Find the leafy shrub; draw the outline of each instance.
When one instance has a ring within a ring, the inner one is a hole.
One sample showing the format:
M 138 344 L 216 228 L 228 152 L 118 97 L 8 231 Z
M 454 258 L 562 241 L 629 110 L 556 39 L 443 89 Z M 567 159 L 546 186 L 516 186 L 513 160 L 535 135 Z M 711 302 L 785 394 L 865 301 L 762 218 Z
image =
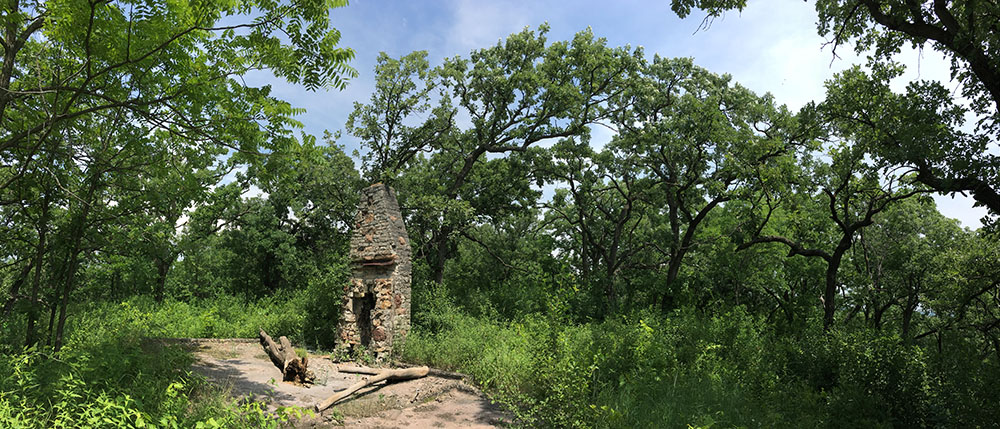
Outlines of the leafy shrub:
M 649 311 L 594 323 L 572 325 L 546 316 L 527 317 L 512 323 L 469 316 L 447 305 L 447 300 L 440 298 L 439 304 L 427 303 L 435 312 L 420 314 L 403 356 L 406 360 L 461 370 L 471 375 L 494 399 L 509 406 L 525 425 L 548 427 L 830 427 L 930 426 L 944 422 L 935 410 L 944 409 L 927 369 L 929 358 L 916 347 L 903 345 L 897 338 L 858 333 L 807 333 L 804 338 L 778 337 L 764 321 L 739 308 L 712 317 L 681 310 L 665 318 Z M 981 425 L 991 420 L 969 419 Z
M 299 312 L 304 315 L 303 326 L 303 340 L 313 345 L 329 349 L 333 347 L 336 336 L 337 326 L 340 319 L 342 309 L 340 305 L 344 288 L 348 281 L 349 270 L 345 261 L 341 260 L 310 280 L 307 289 L 301 297 L 302 307 Z
M 298 305 L 283 298 L 249 303 L 230 297 L 190 304 L 169 300 L 158 306 L 147 298 L 136 298 L 120 303 L 93 303 L 76 309 L 78 316 L 69 320 L 66 345 L 57 355 L 34 349 L 0 355 L 0 428 L 122 427 L 201 428 L 277 428 L 294 416 L 295 412 L 269 413 L 260 402 L 234 402 L 223 392 L 187 371 L 194 358 L 178 346 L 164 345 L 147 337 L 192 336 L 254 336 L 257 325 L 273 331 L 298 329 L 303 320 L 283 318 L 277 308 Z
M 0 371 L 6 375 L 0 382 L 0 427 L 9 428 L 122 428 L 145 427 L 178 428 L 198 427 L 223 428 L 278 428 L 284 416 L 272 416 L 258 403 L 235 403 L 198 378 L 184 371 L 190 363 L 190 355 L 179 348 L 139 342 L 136 337 L 123 336 L 96 344 L 77 344 L 57 356 L 34 350 L 0 356 Z

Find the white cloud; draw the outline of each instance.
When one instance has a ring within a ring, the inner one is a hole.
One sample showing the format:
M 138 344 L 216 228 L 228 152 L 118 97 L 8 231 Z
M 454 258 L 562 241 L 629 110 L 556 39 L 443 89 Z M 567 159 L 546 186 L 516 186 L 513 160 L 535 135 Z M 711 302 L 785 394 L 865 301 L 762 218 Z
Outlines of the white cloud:
M 479 0 L 456 0 L 453 4 L 454 21 L 451 25 L 448 50 L 451 53 L 442 53 L 447 56 L 459 54 L 465 54 L 472 50 L 492 46 L 510 34 L 520 31 L 527 26 L 535 24 L 538 15 L 533 12 L 530 3 L 486 2 Z

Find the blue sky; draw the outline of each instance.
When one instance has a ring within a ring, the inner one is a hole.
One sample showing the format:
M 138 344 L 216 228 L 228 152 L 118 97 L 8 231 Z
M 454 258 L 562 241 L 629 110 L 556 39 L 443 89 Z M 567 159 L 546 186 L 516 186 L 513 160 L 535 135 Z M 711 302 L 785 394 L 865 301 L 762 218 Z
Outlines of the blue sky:
M 396 58 L 416 50 L 427 50 L 433 67 L 444 57 L 467 54 L 472 50 L 493 45 L 499 40 L 526 27 L 536 28 L 545 21 L 550 25 L 549 40 L 568 40 L 578 31 L 591 27 L 597 36 L 606 38 L 610 46 L 643 46 L 647 56 L 692 57 L 697 64 L 713 72 L 731 74 L 736 81 L 760 94 L 770 91 L 778 102 L 796 110 L 809 101 L 823 99 L 823 81 L 853 64 L 862 62 L 849 47 L 840 47 L 837 60 L 815 29 L 816 14 L 812 4 L 798 0 L 751 0 L 749 7 L 742 12 L 730 12 L 699 30 L 705 16 L 703 12 L 695 11 L 686 19 L 679 19 L 669 8 L 670 0 L 647 1 L 631 0 L 581 1 L 393 0 L 373 1 L 353 0 L 348 7 L 331 10 L 333 25 L 342 32 L 341 46 L 355 49 L 356 57 L 351 65 L 360 73 L 344 91 L 309 91 L 260 74 L 247 82 L 251 84 L 272 84 L 275 95 L 308 112 L 298 117 L 308 133 L 322 137 L 324 130 L 341 131 L 355 101 L 365 102 L 374 88 L 373 70 L 378 53 L 383 51 Z M 924 52 L 906 51 L 899 57 L 908 67 L 907 74 L 895 84 L 900 91 L 910 79 L 949 80 L 948 65 L 938 53 L 929 50 Z M 965 226 L 978 227 L 985 210 L 971 207 L 971 198 L 937 197 L 940 210 L 946 215 L 959 219 Z M 346 136 L 340 141 L 350 153 L 358 147 L 356 140 Z M 594 135 L 597 143 L 611 135 Z M 954 90 L 958 85 L 947 83 Z

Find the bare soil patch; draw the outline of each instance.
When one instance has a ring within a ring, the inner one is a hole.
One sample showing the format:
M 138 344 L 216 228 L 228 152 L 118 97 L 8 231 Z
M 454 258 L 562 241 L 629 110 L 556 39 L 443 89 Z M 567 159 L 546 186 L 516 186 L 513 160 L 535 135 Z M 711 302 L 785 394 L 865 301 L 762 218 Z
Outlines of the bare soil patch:
M 363 389 L 317 416 L 307 417 L 295 423 L 295 427 L 413 428 L 485 428 L 509 426 L 512 418 L 476 389 L 463 381 L 432 376 L 394 383 L 381 383 Z M 337 372 L 337 366 L 325 355 L 309 353 L 309 369 L 317 376 L 314 385 L 304 385 L 281 381 L 282 374 L 274 366 L 255 339 L 187 339 L 176 341 L 190 349 L 197 359 L 191 368 L 236 398 L 247 398 L 266 403 L 271 410 L 292 406 L 310 409 L 317 403 L 368 376 Z

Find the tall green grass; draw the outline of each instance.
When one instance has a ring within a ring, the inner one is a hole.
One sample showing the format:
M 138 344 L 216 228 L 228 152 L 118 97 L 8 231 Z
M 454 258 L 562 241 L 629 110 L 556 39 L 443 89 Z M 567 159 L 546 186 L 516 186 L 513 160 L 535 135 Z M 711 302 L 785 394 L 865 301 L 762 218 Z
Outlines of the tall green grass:
M 272 333 L 301 337 L 306 319 L 297 296 L 273 297 L 252 301 L 230 296 L 221 296 L 215 299 L 186 302 L 168 299 L 159 304 L 146 297 L 137 297 L 121 302 L 97 302 L 76 308 L 74 317 L 68 320 L 71 342 L 85 342 L 86 338 L 97 334 L 116 336 L 122 329 L 132 329 L 142 332 L 144 336 L 151 338 L 255 338 L 260 328 Z
M 465 371 L 496 399 L 515 410 L 521 424 L 543 427 L 657 428 L 682 427 L 990 427 L 1000 420 L 1000 409 L 994 406 L 1000 395 L 981 380 L 1000 377 L 996 364 L 963 357 L 967 373 L 943 372 L 942 363 L 951 368 L 957 363 L 930 357 L 920 347 L 904 345 L 899 338 L 870 332 L 802 332 L 797 337 L 777 336 L 764 321 L 738 308 L 714 317 L 683 311 L 667 316 L 643 312 L 600 322 L 573 325 L 552 316 L 539 316 L 509 323 L 475 318 L 443 306 L 421 316 L 423 329 L 416 329 L 408 341 L 403 357 L 411 361 Z
M 776 398 L 770 392 L 780 381 L 774 363 L 764 355 L 770 339 L 756 328 L 752 318 L 738 311 L 717 319 L 702 320 L 688 315 L 671 318 L 641 315 L 582 325 L 571 325 L 544 316 L 506 323 L 473 318 L 451 309 L 424 316 L 430 330 L 416 330 L 408 340 L 404 359 L 464 371 L 497 399 L 517 411 L 520 423 L 548 427 L 723 427 L 741 426 L 770 427 L 817 423 L 818 402 L 804 391 L 805 387 L 784 386 L 793 390 L 782 401 L 794 400 L 794 411 L 788 414 L 766 402 Z
M 257 338 L 259 328 L 275 335 L 286 335 L 295 343 L 320 348 L 332 348 L 340 311 L 341 286 L 346 279 L 346 271 L 331 269 L 329 273 L 315 277 L 305 289 L 285 292 L 262 298 L 252 299 L 227 295 L 221 295 L 208 299 L 198 299 L 184 301 L 168 298 L 158 304 L 149 296 L 136 296 L 120 302 L 108 301 L 93 301 L 75 307 L 67 323 L 71 335 L 86 337 L 110 328 L 105 334 L 115 336 L 115 330 L 127 326 L 134 327 L 147 337 L 190 338 Z M 79 342 L 87 338 L 75 338 Z

